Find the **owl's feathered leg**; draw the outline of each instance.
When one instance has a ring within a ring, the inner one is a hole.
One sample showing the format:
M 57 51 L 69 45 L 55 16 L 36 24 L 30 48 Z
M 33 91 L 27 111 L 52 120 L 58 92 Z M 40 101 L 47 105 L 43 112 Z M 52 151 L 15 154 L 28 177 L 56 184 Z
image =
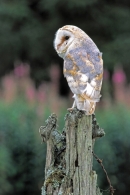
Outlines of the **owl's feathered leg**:
M 93 114 L 95 110 L 96 102 L 91 102 L 89 98 L 89 100 L 85 99 L 86 97 L 84 99 L 84 97 L 80 95 L 76 95 L 76 94 L 72 97 L 75 99 L 73 104 L 72 107 L 67 109 L 67 110 L 71 112 L 72 111 L 76 108 L 80 110 L 85 111 L 86 115 L 92 115 Z
M 67 110 L 69 111 L 73 111 L 76 106 L 76 104 L 75 99 L 72 106 L 72 108 L 68 108 Z
M 91 106 L 89 110 L 89 114 L 92 115 L 94 113 L 96 104 L 95 102 L 90 102 L 90 106 Z
M 75 107 L 77 107 L 77 109 L 84 111 L 85 111 L 86 115 L 92 115 L 93 114 L 95 110 L 96 102 L 92 102 L 90 98 L 86 99 L 86 95 L 85 98 L 81 95 L 75 95 L 73 96 L 75 99 Z
M 74 107 L 75 109 L 76 105 L 75 99 L 72 106 L 73 109 Z

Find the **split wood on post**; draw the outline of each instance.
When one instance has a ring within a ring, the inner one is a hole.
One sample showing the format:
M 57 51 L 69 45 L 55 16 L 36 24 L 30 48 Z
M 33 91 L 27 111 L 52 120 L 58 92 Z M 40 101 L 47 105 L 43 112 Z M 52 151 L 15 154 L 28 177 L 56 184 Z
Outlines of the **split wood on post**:
M 94 143 L 94 139 L 97 137 L 101 137 L 105 134 L 103 130 L 97 125 L 96 119 L 94 115 L 90 116 L 86 116 L 82 111 L 76 109 L 71 112 L 67 113 L 65 117 L 65 126 L 62 133 L 58 132 L 57 127 L 57 118 L 55 114 L 52 114 L 47 120 L 45 126 L 40 127 L 40 132 L 43 142 L 47 142 L 47 151 L 45 173 L 45 180 L 44 184 L 42 188 L 42 195 L 102 195 L 98 187 L 97 189 L 97 177 L 96 172 L 92 170 L 93 160 L 93 156 L 92 152 Z

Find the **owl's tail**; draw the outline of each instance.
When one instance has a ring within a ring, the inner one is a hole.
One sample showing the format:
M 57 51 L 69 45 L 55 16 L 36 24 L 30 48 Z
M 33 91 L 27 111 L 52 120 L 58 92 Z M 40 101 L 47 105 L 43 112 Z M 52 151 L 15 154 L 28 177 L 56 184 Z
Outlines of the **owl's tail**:
M 92 101 L 87 99 L 84 99 L 84 98 L 80 96 L 75 94 L 73 97 L 75 100 L 75 106 L 80 110 L 81 110 L 85 111 L 86 115 L 92 115 L 94 113 L 96 105 L 96 101 Z

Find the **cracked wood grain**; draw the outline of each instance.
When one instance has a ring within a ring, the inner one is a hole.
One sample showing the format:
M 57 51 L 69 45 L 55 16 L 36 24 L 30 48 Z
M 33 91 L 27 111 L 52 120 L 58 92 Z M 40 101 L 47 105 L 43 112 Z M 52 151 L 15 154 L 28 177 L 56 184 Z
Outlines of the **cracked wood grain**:
M 57 118 L 55 114 L 51 115 L 46 122 L 46 125 L 40 128 L 40 133 L 43 141 L 47 143 L 47 152 L 45 174 L 45 181 L 42 188 L 42 195 L 97 195 L 101 195 L 100 191 L 97 187 L 97 177 L 96 172 L 92 170 L 93 162 L 93 157 L 92 153 L 94 140 L 92 138 L 92 116 L 87 116 L 81 111 L 75 109 L 71 112 L 67 113 L 65 117 L 65 126 L 63 132 L 58 132 L 56 128 L 57 126 Z

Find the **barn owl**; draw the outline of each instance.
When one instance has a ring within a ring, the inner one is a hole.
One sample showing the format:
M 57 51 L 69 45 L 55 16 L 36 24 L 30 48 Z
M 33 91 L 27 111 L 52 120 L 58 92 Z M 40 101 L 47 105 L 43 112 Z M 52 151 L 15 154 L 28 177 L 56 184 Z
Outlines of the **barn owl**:
M 73 108 L 77 107 L 77 109 L 85 111 L 86 115 L 91 115 L 94 113 L 96 104 L 100 99 L 101 95 L 100 94 L 102 84 L 103 72 L 103 65 L 102 54 L 97 47 L 90 37 L 83 31 L 79 28 L 75 26 L 70 25 L 66 25 L 59 29 L 56 33 L 54 41 L 54 47 L 59 56 L 63 58 L 64 60 L 64 66 L 63 71 L 64 75 L 66 78 L 69 86 L 73 94 L 74 102 L 72 108 L 69 109 L 73 111 Z

